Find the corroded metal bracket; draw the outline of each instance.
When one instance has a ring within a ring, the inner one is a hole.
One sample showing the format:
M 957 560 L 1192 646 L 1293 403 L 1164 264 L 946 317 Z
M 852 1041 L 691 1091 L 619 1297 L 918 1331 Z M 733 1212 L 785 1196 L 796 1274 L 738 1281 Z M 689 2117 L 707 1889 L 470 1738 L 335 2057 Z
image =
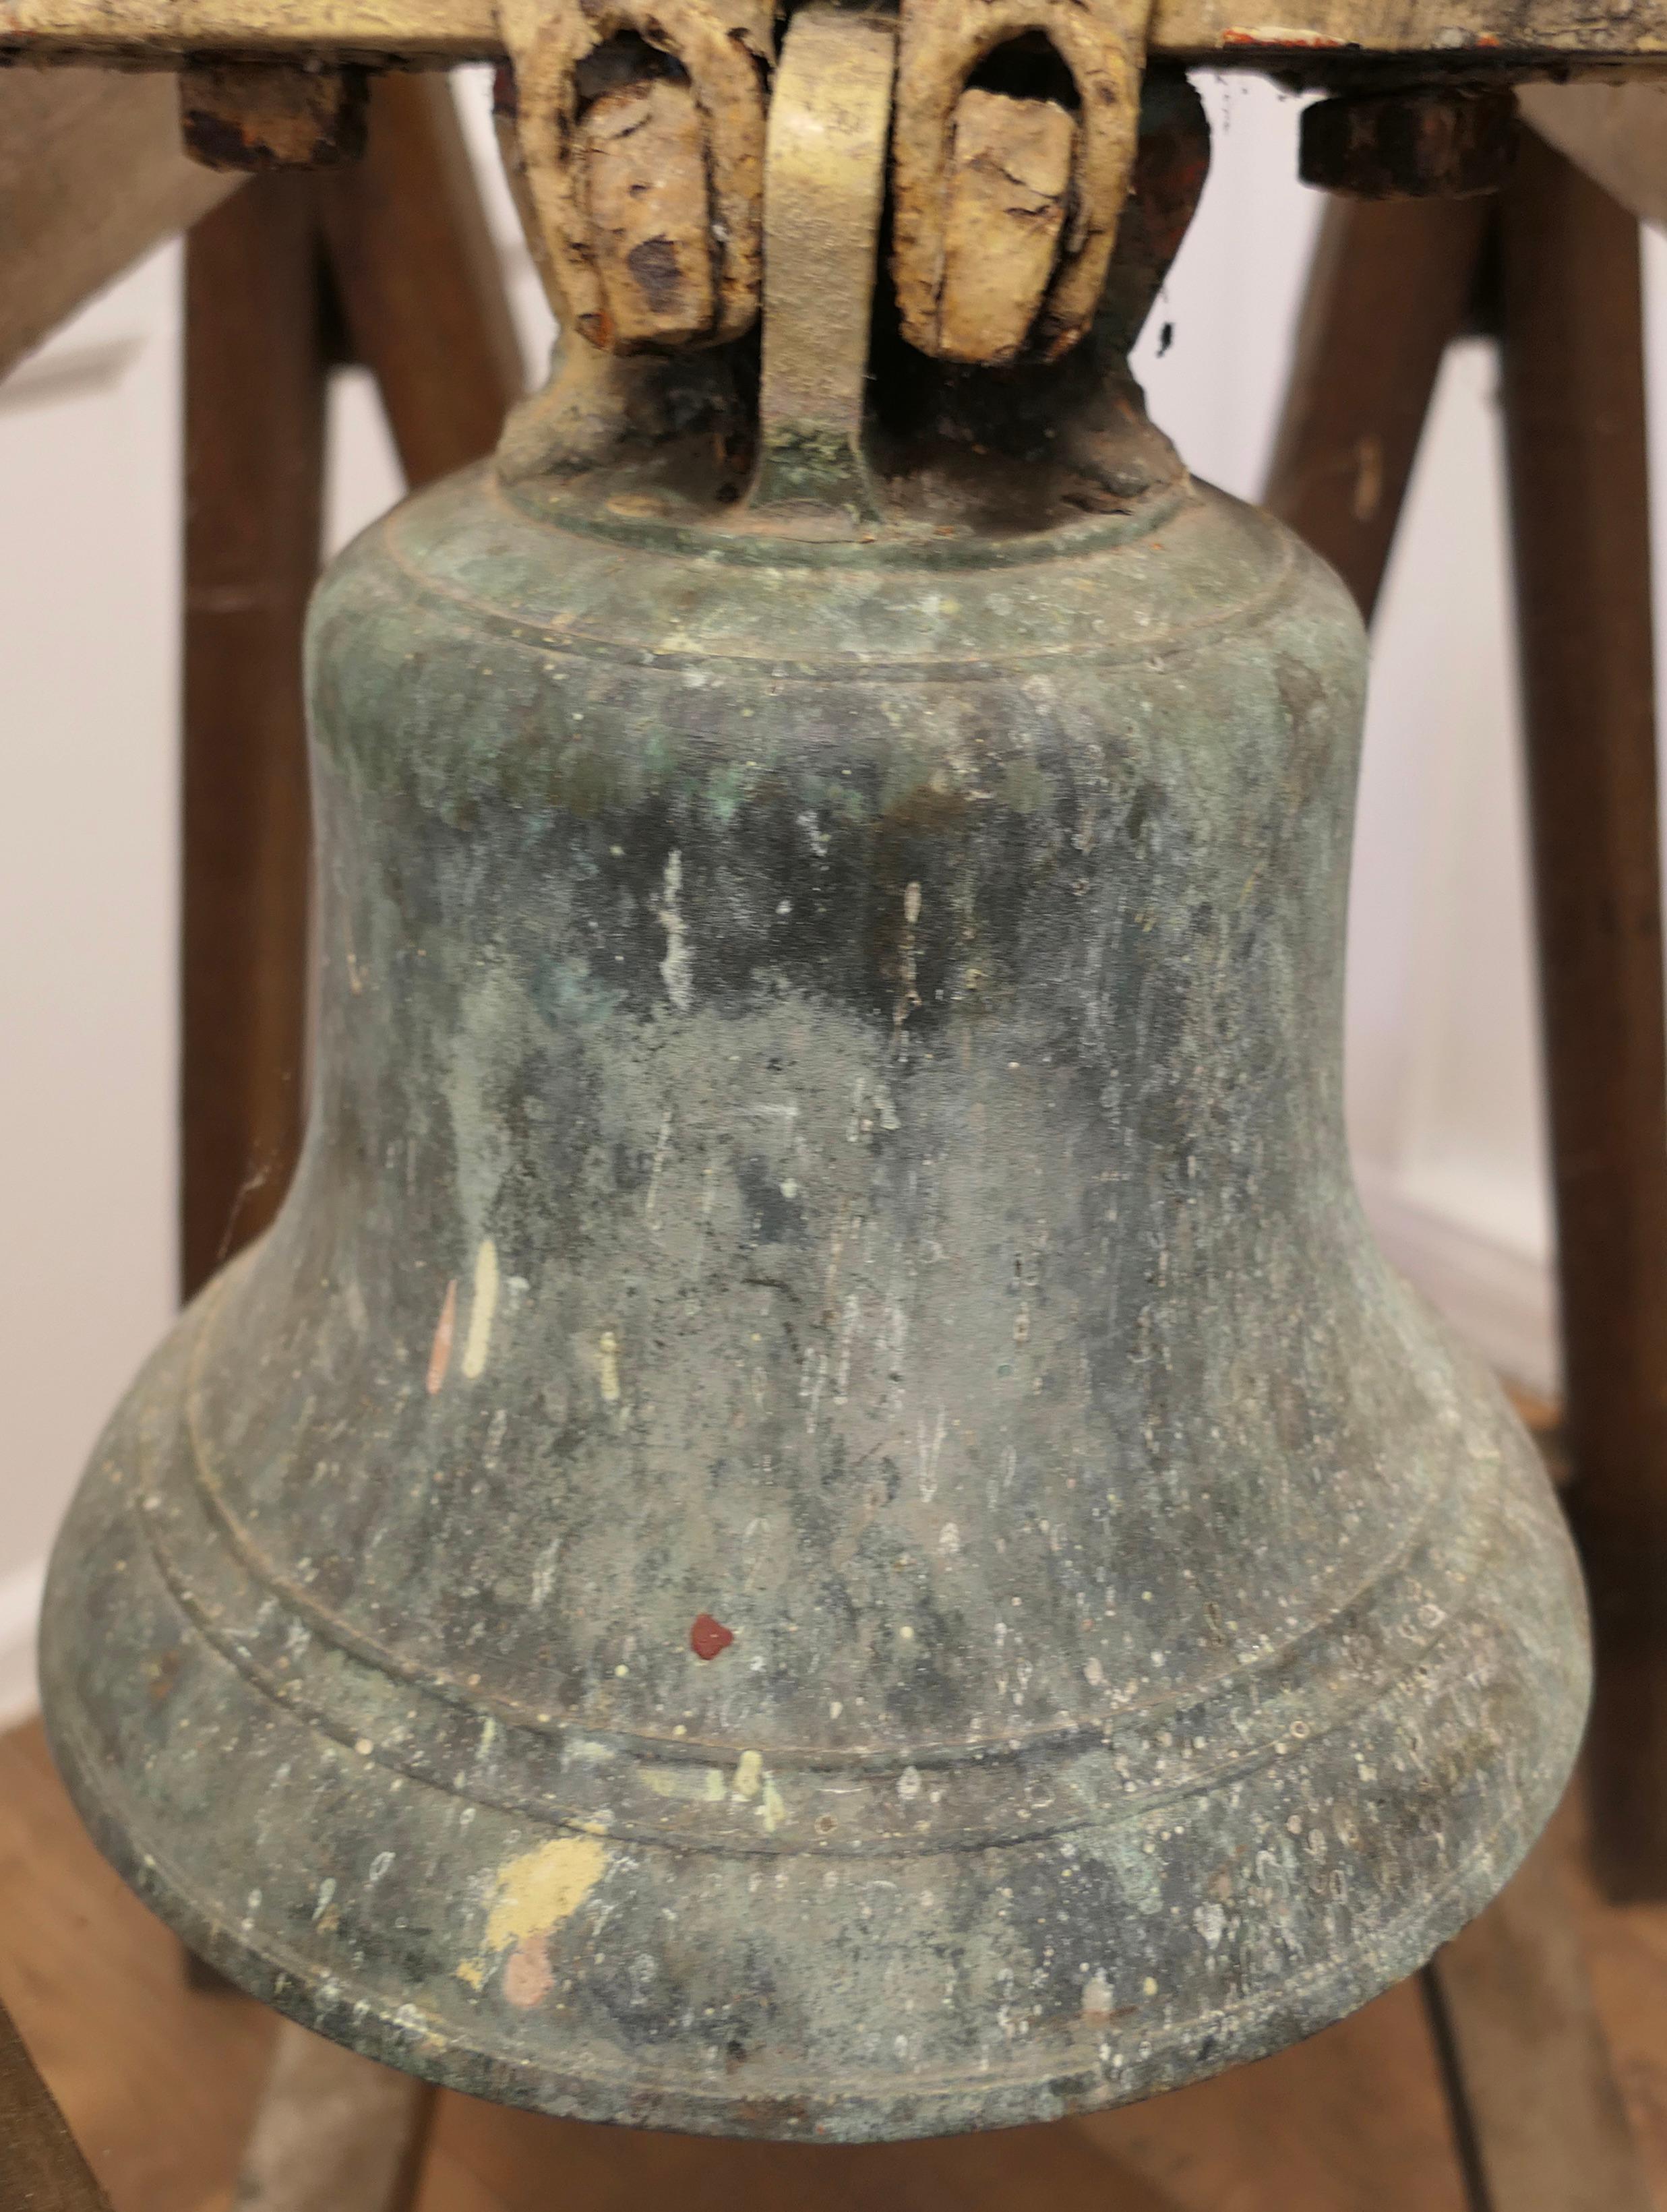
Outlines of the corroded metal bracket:
M 766 84 L 774 52 L 771 0 L 502 0 L 499 21 L 518 88 L 511 163 L 552 306 L 595 345 L 617 352 L 722 342 L 742 335 L 757 318 L 762 252 L 762 182 Z M 666 72 L 644 75 L 634 56 Z
M 514 69 L 517 102 L 505 154 L 557 313 L 603 351 L 626 354 L 720 343 L 744 334 L 757 318 L 763 272 L 764 140 L 774 27 L 768 0 L 504 0 L 500 15 Z M 986 365 L 1066 351 L 1086 330 L 1102 291 L 1135 153 L 1147 0 L 902 0 L 897 96 L 890 142 L 895 213 L 893 264 L 904 335 L 922 352 Z M 1056 82 L 1036 98 L 970 80 L 1029 41 L 1052 59 Z M 778 86 L 768 128 L 784 176 L 800 158 L 788 139 L 800 131 L 812 164 L 834 153 L 835 140 L 806 106 L 784 121 Z M 844 228 L 837 222 L 778 250 L 777 283 L 812 283 L 809 267 L 841 259 Z M 853 52 L 872 53 L 898 38 L 898 17 L 870 18 Z M 877 196 L 883 192 L 891 70 L 879 95 Z M 826 21 L 804 42 L 832 55 L 837 33 Z M 863 236 L 879 222 L 878 198 L 856 226 Z
M 760 410 L 760 462 L 753 506 L 811 504 L 838 516 L 878 514 L 861 441 L 873 285 L 876 271 L 895 55 L 895 22 L 815 1 L 795 15 L 788 35 L 770 116 L 767 179 L 765 311 Z
M 1080 338 L 1099 301 L 1134 162 L 1149 0 L 904 0 L 894 145 L 895 225 L 892 264 L 904 334 L 922 352 L 972 362 L 1009 360 L 1027 346 L 1051 358 Z M 969 84 L 980 64 L 1027 38 L 1044 43 L 1067 74 L 1076 114 L 1053 99 L 1019 99 Z

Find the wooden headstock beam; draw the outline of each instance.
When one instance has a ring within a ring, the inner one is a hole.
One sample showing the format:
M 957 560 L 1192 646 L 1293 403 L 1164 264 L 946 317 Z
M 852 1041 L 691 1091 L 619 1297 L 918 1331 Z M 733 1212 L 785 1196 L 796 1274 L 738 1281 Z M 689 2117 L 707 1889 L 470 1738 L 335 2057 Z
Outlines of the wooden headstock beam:
M 1562 73 L 1615 67 L 1667 69 L 1667 0 L 1467 0 L 1463 27 L 1455 27 L 1449 0 L 1159 0 L 1151 23 L 1150 58 L 1250 67 L 1321 83 L 1389 64 L 1439 70 Z M 0 58 L 40 63 L 81 60 L 169 68 L 186 57 L 222 52 L 423 66 L 502 58 L 504 49 L 494 0 L 0 0 Z

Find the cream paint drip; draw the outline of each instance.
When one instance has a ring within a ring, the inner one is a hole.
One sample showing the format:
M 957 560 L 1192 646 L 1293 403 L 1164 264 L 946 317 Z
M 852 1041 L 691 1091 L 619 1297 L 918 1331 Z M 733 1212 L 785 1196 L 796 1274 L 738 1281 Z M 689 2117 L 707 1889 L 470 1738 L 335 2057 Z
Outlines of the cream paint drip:
M 759 1795 L 764 1778 L 762 1756 L 757 1750 L 748 1749 L 742 1752 L 736 1767 L 732 1785 L 733 1796 L 742 1800 L 753 1800 Z
M 687 1802 L 722 1802 L 727 1793 L 726 1778 L 721 1769 L 708 1767 L 664 1766 L 643 1768 L 642 1778 L 650 1790 L 663 1797 Z
M 773 1833 L 786 1817 L 785 1800 L 773 1778 L 766 1775 L 764 1780 L 762 1795 L 758 1810 L 766 1833 Z
M 614 1332 L 609 1329 L 602 1331 L 599 1342 L 599 1377 L 601 1394 L 605 1401 L 611 1405 L 618 1403 L 621 1395 L 618 1360 L 618 1340 Z
M 545 1945 L 551 1931 L 572 1916 L 607 1869 L 607 1848 L 599 1838 L 581 1834 L 560 1836 L 503 1864 L 498 1870 L 481 1954 L 458 1966 L 457 1977 L 476 1990 L 483 1989 L 495 1960 L 508 1952 L 502 1986 L 508 2001 L 524 2008 L 536 2003 L 552 1984 Z
M 903 897 L 904 925 L 899 946 L 899 992 L 893 1014 L 894 1030 L 900 1031 L 912 1012 L 922 1006 L 917 987 L 917 945 L 916 932 L 922 908 L 922 890 L 919 882 L 908 883 Z
M 455 1277 L 447 1283 L 432 1344 L 425 1384 L 429 1395 L 437 1394 L 443 1383 L 449 1366 L 455 1328 L 457 1298 L 457 1282 Z
M 352 932 L 350 905 L 344 899 L 342 908 L 344 950 L 350 990 L 354 995 L 361 995 L 363 987 L 363 978 L 356 957 Z
M 669 998 L 678 1012 L 687 1011 L 692 1003 L 692 952 L 688 942 L 688 925 L 681 911 L 680 901 L 683 881 L 683 868 L 680 852 L 674 848 L 667 857 L 664 874 L 664 897 L 657 916 L 666 934 L 667 947 L 659 968 Z
M 462 1373 L 469 1379 L 478 1378 L 486 1366 L 499 1291 L 499 1269 L 495 1241 L 489 1237 L 481 1242 L 477 1256 L 470 1320 L 462 1364 Z

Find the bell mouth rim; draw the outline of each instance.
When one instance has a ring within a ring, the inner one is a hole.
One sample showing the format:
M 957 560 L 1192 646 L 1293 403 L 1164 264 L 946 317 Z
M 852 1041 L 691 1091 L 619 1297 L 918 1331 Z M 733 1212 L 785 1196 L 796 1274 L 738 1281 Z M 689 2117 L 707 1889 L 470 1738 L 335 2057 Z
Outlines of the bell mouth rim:
M 96 1755 L 83 1755 L 78 1725 L 49 1704 L 46 1732 L 58 1770 L 100 1850 L 129 1887 L 199 1958 L 290 2021 L 347 2048 L 446 2088 L 557 2118 L 733 2139 L 831 2144 L 891 2142 L 984 2132 L 1115 2108 L 1201 2081 L 1287 2048 L 1348 2017 L 1418 1969 L 1494 1899 L 1529 1855 L 1567 1790 L 1582 1728 L 1575 1727 L 1535 1802 L 1519 1794 L 1509 1815 L 1488 1830 L 1445 1880 L 1394 1918 L 1369 1928 L 1344 1948 L 1252 1998 L 1196 2013 L 1142 2039 L 1134 2057 L 1102 2056 L 1100 2029 L 1085 2027 L 1080 2053 L 1065 2051 L 1043 2068 L 822 2070 L 748 2094 L 636 2066 L 557 2068 L 484 2031 L 465 2042 L 416 2006 L 356 1990 L 350 1977 L 315 1968 L 286 1944 L 249 1942 L 197 1905 L 163 1853 L 147 1847 L 99 1780 Z
M 868 1863 L 1037 1842 L 1130 1822 L 1154 1808 L 1254 1778 L 1294 1747 L 1305 1756 L 1381 1702 L 1414 1666 L 1434 1674 L 1461 1665 L 1510 1535 L 1502 1484 L 1478 1484 L 1490 1510 L 1475 1514 L 1468 1483 L 1456 1472 L 1389 1551 L 1283 1644 L 1104 1713 L 1029 1729 L 881 1747 L 768 1743 L 756 1732 L 725 1739 L 590 1720 L 574 1710 L 543 1711 L 411 1657 L 337 1619 L 265 1556 L 233 1509 L 201 1432 L 201 1378 L 232 1294 L 259 1259 L 258 1245 L 220 1273 L 178 1324 L 173 1345 L 180 1364 L 180 1450 L 125 1504 L 153 1569 L 189 1629 L 260 1698 L 418 1786 L 439 1787 L 484 1723 L 498 1733 L 503 1758 L 491 1774 L 472 1766 L 470 1799 L 506 1814 L 583 1829 L 602 1818 L 611 1838 L 690 1854 Z M 423 1700 L 426 1731 L 404 1724 L 388 1741 L 340 1695 L 346 1674 Z M 1350 1689 L 1325 1708 L 1323 1726 L 1278 1701 L 1313 1699 L 1307 1658 L 1348 1644 Z M 757 1790 L 729 1804 L 728 1775 L 749 1754 L 760 1760 L 760 1781 L 783 1785 L 794 1807 L 757 1831 Z M 1202 1767 L 1149 1749 L 1159 1730 L 1185 1741 L 1238 1735 L 1234 1748 Z M 1223 1729 L 1220 1717 L 1258 1691 L 1264 1703 L 1253 1731 Z M 942 1819 L 915 1820 L 933 1781 L 964 1800 Z M 716 1797 L 667 1785 L 672 1771 L 723 1778 Z M 307 1695 L 315 1638 L 335 1705 Z M 1513 1431 L 1506 1412 L 1489 1462 L 1504 1470 Z M 1143 1738 L 1145 1772 L 1130 1778 L 1126 1731 Z M 902 1816 L 898 1784 L 910 1773 L 922 1787 Z M 824 1787 L 823 1818 L 799 1801 Z M 543 1780 L 553 1755 L 561 1758 L 557 1781 Z M 1082 1767 L 1097 1755 L 1100 1770 L 1088 1783 Z

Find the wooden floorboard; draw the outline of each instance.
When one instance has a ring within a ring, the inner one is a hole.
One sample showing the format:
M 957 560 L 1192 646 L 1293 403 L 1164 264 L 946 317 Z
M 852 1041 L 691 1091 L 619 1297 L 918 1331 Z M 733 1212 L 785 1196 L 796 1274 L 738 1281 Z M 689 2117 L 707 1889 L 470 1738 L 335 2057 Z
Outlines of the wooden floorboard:
M 1421 2004 L 1408 1984 L 1340 2026 L 1269 2062 L 1120 2113 L 988 2136 L 858 2150 L 714 2142 L 552 2121 L 445 2096 L 417 2212 L 1464 2212 L 1463 2191 Z M 188 1990 L 173 1939 L 129 1895 L 97 1856 L 62 1795 L 37 1727 L 0 1738 L 0 1989 L 117 2212 L 228 2212 L 242 2141 L 264 2075 L 274 2027 L 271 2016 L 243 1998 Z M 1608 1909 L 1585 1899 L 1594 1978 L 1659 2201 L 1667 2212 L 1667 1908 Z

